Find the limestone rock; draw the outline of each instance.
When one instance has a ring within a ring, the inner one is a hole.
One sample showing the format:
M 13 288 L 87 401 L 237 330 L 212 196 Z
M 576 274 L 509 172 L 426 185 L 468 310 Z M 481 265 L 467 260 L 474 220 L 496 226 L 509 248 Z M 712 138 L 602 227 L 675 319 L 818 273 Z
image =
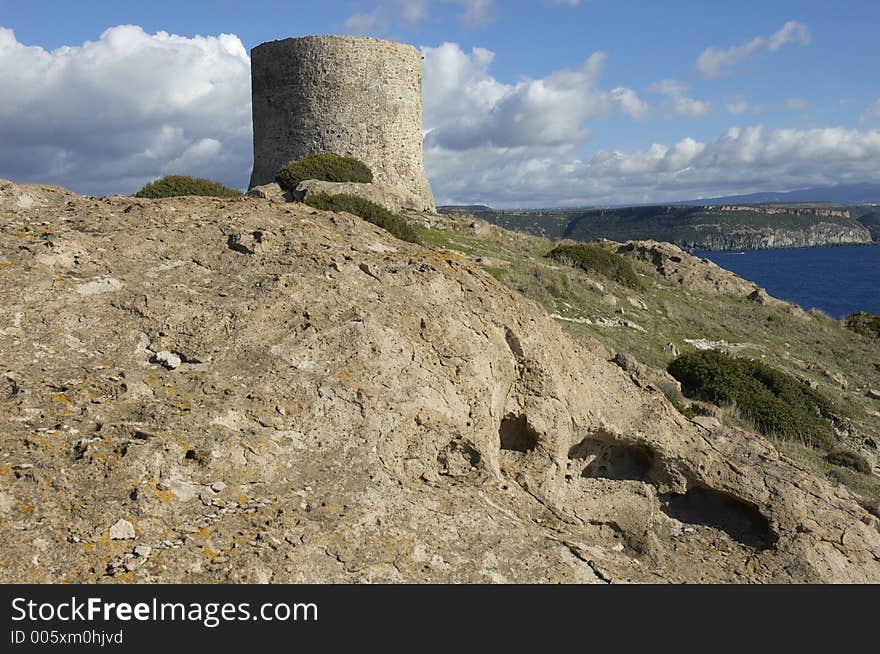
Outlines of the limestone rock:
M 311 195 L 324 194 L 331 195 L 347 194 L 356 196 L 378 204 L 394 212 L 404 209 L 419 211 L 429 210 L 429 206 L 422 201 L 420 197 L 405 190 L 377 181 L 370 183 L 338 182 L 330 182 L 318 180 L 305 180 L 299 184 L 293 196 L 296 200 L 306 202 Z
M 294 200 L 292 195 L 281 188 L 278 183 L 272 183 L 255 186 L 248 190 L 247 195 L 251 197 L 269 200 L 275 202 L 286 202 Z
M 880 582 L 880 536 L 875 519 L 847 493 L 783 457 L 762 437 L 726 426 L 709 431 L 683 417 L 655 386 L 608 361 L 614 355 L 588 339 L 572 339 L 543 309 L 500 284 L 469 259 L 407 243 L 354 216 L 316 211 L 304 205 L 210 198 L 91 199 L 18 187 L 46 203 L 0 212 L 1 281 L 0 324 L 19 326 L 0 334 L 5 379 L 13 379 L 18 392 L 0 392 L 0 449 L 6 462 L 30 466 L 0 476 L 4 537 L 0 543 L 0 582 L 112 582 L 127 571 L 138 582 L 434 582 L 439 583 L 664 582 Z M 167 375 L 145 359 L 149 343 L 162 352 L 200 353 L 203 362 Z M 71 274 L 55 275 L 35 258 L 63 247 L 77 249 Z M 108 516 L 118 519 L 113 532 L 151 548 L 148 559 L 106 541 Z M 116 291 L 87 296 L 76 291 L 82 281 L 105 277 L 120 280 Z M 51 240 L 37 249 L 22 227 L 41 220 L 54 231 Z M 250 250 L 263 235 L 253 256 L 231 247 L 229 237 Z M 35 539 L 47 544 L 33 557 Z
M 130 522 L 124 519 L 120 519 L 110 527 L 109 532 L 110 538 L 114 540 L 127 540 L 134 539 L 136 535 L 134 527 Z

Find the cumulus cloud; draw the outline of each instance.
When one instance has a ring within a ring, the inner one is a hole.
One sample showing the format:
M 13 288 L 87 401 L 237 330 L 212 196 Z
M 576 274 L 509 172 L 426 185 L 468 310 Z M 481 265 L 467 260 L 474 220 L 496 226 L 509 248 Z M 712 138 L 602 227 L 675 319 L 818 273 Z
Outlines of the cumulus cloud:
M 728 129 L 714 142 L 703 142 L 687 137 L 671 145 L 655 144 L 641 151 L 602 150 L 587 158 L 578 158 L 571 152 L 530 153 L 514 149 L 501 155 L 486 147 L 470 152 L 466 161 L 449 151 L 434 153 L 432 180 L 441 203 L 482 202 L 499 206 L 540 206 L 593 205 L 671 201 L 747 192 L 790 189 L 810 185 L 828 185 L 851 182 L 878 181 L 877 171 L 880 164 L 880 130 L 863 131 L 838 127 L 810 129 L 768 129 L 762 126 Z
M 726 49 L 720 49 L 713 47 L 708 48 L 699 55 L 696 64 L 697 71 L 703 78 L 716 78 L 729 74 L 736 65 L 763 51 L 774 52 L 788 44 L 807 45 L 811 42 L 811 33 L 805 24 L 795 21 L 788 21 L 777 31 L 769 37 L 757 36 L 745 43 Z
M 210 177 L 241 188 L 246 183 L 251 165 L 250 64 L 247 52 L 238 37 L 231 35 L 187 38 L 160 32 L 151 36 L 137 26 L 119 26 L 106 30 L 98 40 L 50 51 L 20 43 L 10 29 L 0 28 L 0 126 L 0 173 L 15 177 L 17 181 L 53 182 L 91 193 L 129 192 L 155 177 L 178 172 Z
M 712 105 L 709 101 L 698 100 L 688 96 L 689 86 L 682 81 L 667 79 L 653 84 L 649 87 L 649 91 L 665 96 L 666 100 L 661 107 L 667 114 L 695 118 L 702 117 L 712 112 Z
M 426 47 L 422 49 L 424 57 L 424 122 L 427 129 L 426 146 L 458 150 L 468 150 L 484 145 L 500 148 L 531 147 L 570 147 L 587 139 L 591 133 L 585 123 L 590 119 L 622 112 L 638 118 L 647 113 L 647 106 L 632 89 L 620 87 L 608 91 L 597 87 L 605 57 L 603 52 L 594 53 L 578 67 L 556 71 L 541 79 L 524 79 L 514 84 L 505 84 L 494 78 L 488 70 L 495 56 L 491 51 L 475 47 L 469 54 L 463 51 L 458 44 L 446 43 L 436 48 Z

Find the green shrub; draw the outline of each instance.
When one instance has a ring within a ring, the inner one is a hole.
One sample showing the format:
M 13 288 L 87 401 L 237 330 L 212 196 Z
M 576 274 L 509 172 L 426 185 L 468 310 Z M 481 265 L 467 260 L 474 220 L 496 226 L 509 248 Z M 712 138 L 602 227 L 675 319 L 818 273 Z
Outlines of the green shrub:
M 180 175 L 170 175 L 147 184 L 138 191 L 134 197 L 152 199 L 185 196 L 206 196 L 226 198 L 239 197 L 243 195 L 241 191 L 230 188 L 220 183 L 206 179 Z
M 797 441 L 828 450 L 834 445 L 833 425 L 825 418 L 832 413 L 833 406 L 823 395 L 793 377 L 762 362 L 733 356 L 717 351 L 711 350 L 684 354 L 675 359 L 668 367 L 669 373 L 681 383 L 686 396 L 721 406 L 735 406 L 743 418 L 752 422 L 762 434 Z
M 302 181 L 313 179 L 331 182 L 345 182 L 368 183 L 373 181 L 373 174 L 369 167 L 359 160 L 351 157 L 343 157 L 328 153 L 311 155 L 298 161 L 292 162 L 283 167 L 276 175 L 276 180 L 282 189 L 293 192 Z
M 880 315 L 862 312 L 859 312 L 848 315 L 844 320 L 844 326 L 849 330 L 869 337 L 880 338 Z
M 639 289 L 641 284 L 630 262 L 625 258 L 594 243 L 581 243 L 572 245 L 559 245 L 546 255 L 559 262 L 577 267 L 589 273 L 596 273 L 630 288 Z
M 826 460 L 832 464 L 849 468 L 865 474 L 872 474 L 872 467 L 865 457 L 853 451 L 841 448 L 835 448 L 826 455 Z
M 358 216 L 371 223 L 384 229 L 399 239 L 413 243 L 421 242 L 416 232 L 402 216 L 392 213 L 385 208 L 368 200 L 355 196 L 347 194 L 329 195 L 325 193 L 310 195 L 305 202 L 318 210 L 333 211 L 344 211 Z

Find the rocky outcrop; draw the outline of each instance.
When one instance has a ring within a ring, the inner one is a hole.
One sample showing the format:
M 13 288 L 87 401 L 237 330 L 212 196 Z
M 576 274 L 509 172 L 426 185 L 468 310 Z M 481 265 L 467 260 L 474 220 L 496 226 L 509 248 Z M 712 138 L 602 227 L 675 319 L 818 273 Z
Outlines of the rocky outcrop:
M 353 195 L 383 206 L 393 212 L 397 212 L 401 210 L 425 211 L 431 208 L 424 204 L 418 196 L 398 187 L 393 187 L 378 181 L 370 183 L 336 182 L 330 182 L 319 180 L 305 180 L 298 185 L 296 191 L 291 195 L 295 200 L 307 202 L 310 196 L 322 194 L 331 195 Z
M 27 187 L 0 192 L 0 353 L 0 523 L 0 580 L 5 582 L 118 581 L 153 582 L 880 582 L 879 523 L 842 487 L 834 487 L 784 458 L 763 438 L 742 431 L 686 421 L 654 385 L 563 332 L 539 307 L 518 297 L 465 258 L 399 241 L 356 217 L 263 200 L 84 198 L 68 195 L 28 209 L 6 200 L 16 193 L 40 194 Z

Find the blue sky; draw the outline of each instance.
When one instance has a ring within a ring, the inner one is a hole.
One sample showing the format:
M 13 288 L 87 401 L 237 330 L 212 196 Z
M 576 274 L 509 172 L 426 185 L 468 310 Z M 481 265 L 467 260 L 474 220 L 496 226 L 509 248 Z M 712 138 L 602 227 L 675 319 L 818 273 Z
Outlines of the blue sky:
M 9 89 L 0 103 L 0 178 L 60 183 L 83 193 L 128 193 L 150 179 L 175 171 L 211 176 L 237 186 L 245 185 L 251 163 L 248 51 L 263 41 L 315 33 L 364 34 L 414 43 L 425 53 L 425 163 L 439 202 L 481 202 L 502 206 L 545 206 L 657 201 L 880 179 L 880 53 L 875 46 L 880 3 L 866 0 L 832 3 L 815 1 L 635 2 L 604 0 L 383 0 L 306 2 L 202 0 L 192 2 L 0 1 L 0 88 Z

